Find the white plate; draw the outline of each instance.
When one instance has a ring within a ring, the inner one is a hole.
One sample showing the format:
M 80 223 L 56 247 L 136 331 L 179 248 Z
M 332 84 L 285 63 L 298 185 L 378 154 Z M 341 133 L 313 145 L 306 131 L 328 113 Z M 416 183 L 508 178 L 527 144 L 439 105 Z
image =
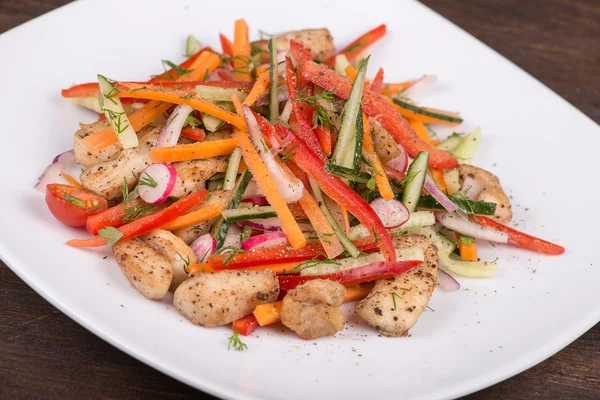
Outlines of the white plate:
M 190 385 L 222 397 L 240 399 L 373 398 L 448 398 L 467 394 L 514 375 L 552 355 L 600 320 L 600 271 L 596 259 L 598 174 L 592 164 L 600 147 L 598 126 L 547 88 L 468 35 L 418 3 L 369 1 L 370 12 L 345 2 L 338 5 L 320 0 L 303 0 L 299 6 L 284 6 L 280 1 L 225 1 L 215 2 L 118 0 L 87 1 L 71 4 L 0 36 L 3 126 L 0 255 L 13 270 L 46 299 L 95 334 L 142 361 Z M 339 48 L 364 31 L 385 21 L 390 33 L 372 49 L 371 77 L 378 65 L 385 65 L 386 81 L 397 81 L 427 73 L 437 73 L 442 83 L 426 103 L 462 112 L 468 129 L 481 124 L 485 141 L 475 163 L 496 172 L 514 199 L 515 223 L 523 230 L 566 245 L 567 253 L 561 257 L 547 257 L 502 246 L 484 249 L 484 258 L 500 257 L 498 278 L 489 280 L 460 279 L 464 288 L 454 294 L 436 291 L 430 305 L 436 312 L 426 311 L 408 338 L 382 338 L 352 317 L 348 329 L 332 338 L 306 342 L 276 329 L 262 329 L 247 340 L 248 352 L 227 352 L 229 328 L 205 329 L 193 326 L 173 309 L 168 298 L 162 302 L 147 301 L 130 286 L 112 259 L 62 245 L 65 240 L 84 234 L 60 225 L 47 211 L 42 195 L 32 189 L 35 179 L 55 155 L 70 147 L 78 121 L 91 121 L 94 117 L 62 100 L 59 89 L 94 79 L 99 72 L 112 78 L 138 80 L 160 70 L 160 59 L 181 60 L 186 35 L 193 32 L 204 43 L 218 47 L 218 31 L 232 36 L 233 18 L 246 17 L 254 37 L 259 28 L 268 33 L 307 27 L 330 27 Z

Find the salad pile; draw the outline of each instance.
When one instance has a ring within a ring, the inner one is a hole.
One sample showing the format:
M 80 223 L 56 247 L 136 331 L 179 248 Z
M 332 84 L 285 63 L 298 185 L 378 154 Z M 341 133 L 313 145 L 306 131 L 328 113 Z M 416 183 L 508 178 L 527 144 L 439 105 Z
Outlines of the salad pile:
M 75 134 L 73 148 L 55 158 L 35 187 L 45 193 L 49 211 L 65 225 L 87 228 L 89 236 L 66 242 L 76 248 L 111 246 L 117 263 L 134 288 L 149 299 L 163 299 L 173 290 L 175 308 L 193 323 L 207 327 L 231 324 L 235 332 L 229 343 L 237 351 L 245 348 L 238 335 L 248 335 L 258 327 L 280 322 L 306 340 L 334 334 L 344 328 L 345 318 L 339 307 L 342 303 L 359 300 L 354 311 L 369 324 L 386 336 L 405 336 L 426 308 L 434 288 L 457 290 L 460 286 L 455 277 L 488 278 L 496 276 L 497 260 L 481 260 L 477 251 L 479 242 L 514 246 L 550 255 L 562 254 L 565 248 L 508 227 L 512 217 L 511 204 L 496 175 L 470 164 L 482 140 L 480 129 L 464 134 L 455 133 L 440 142 L 434 132 L 435 125 L 459 126 L 464 120 L 456 113 L 426 107 L 414 101 L 417 95 L 437 81 L 432 74 L 398 83 L 386 83 L 382 67 L 369 80 L 367 48 L 386 34 L 385 24 L 369 31 L 337 53 L 328 29 L 311 29 L 289 32 L 251 42 L 246 21 L 236 20 L 233 41 L 220 34 L 221 52 L 203 46 L 192 36 L 187 37 L 186 60 L 179 65 L 163 59 L 166 71 L 141 82 L 119 81 L 98 74 L 98 81 L 76 85 L 62 91 L 64 97 L 99 114 L 98 122 L 83 125 Z

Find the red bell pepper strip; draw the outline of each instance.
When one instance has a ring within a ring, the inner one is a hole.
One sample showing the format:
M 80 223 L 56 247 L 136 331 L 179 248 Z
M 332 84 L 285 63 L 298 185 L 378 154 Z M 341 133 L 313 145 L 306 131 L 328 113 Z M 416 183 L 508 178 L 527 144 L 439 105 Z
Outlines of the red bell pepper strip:
M 430 167 L 444 169 L 454 168 L 458 166 L 458 162 L 450 153 L 437 149 L 426 142 L 416 134 L 406 119 L 399 114 L 382 96 L 370 90 L 363 90 L 362 106 L 365 113 L 376 120 L 393 136 L 397 143 L 401 144 L 411 156 L 415 157 L 421 150 L 430 153 Z M 307 61 L 299 67 L 300 74 L 310 81 L 344 99 L 348 98 L 352 85 L 350 80 L 323 66 L 311 61 Z
M 214 271 L 229 269 L 242 269 L 260 265 L 275 264 L 286 262 L 300 262 L 315 259 L 323 259 L 326 255 L 324 250 L 318 240 L 307 241 L 306 247 L 299 249 L 293 249 L 289 244 L 285 244 L 270 248 L 254 249 L 236 255 L 232 257 L 225 255 L 216 255 L 208 259 L 208 263 Z M 378 246 L 374 242 L 372 238 L 366 238 L 358 240 L 352 242 L 361 252 L 368 253 L 372 253 L 379 250 Z
M 126 216 L 126 209 L 123 204 L 118 204 L 98 214 L 92 215 L 87 218 L 86 225 L 86 229 L 93 235 L 97 235 L 99 230 L 108 226 L 111 226 L 116 228 L 121 226 L 126 222 L 123 220 Z M 127 209 L 132 208 L 144 203 L 140 198 L 128 202 Z
M 510 227 L 497 222 L 489 217 L 481 216 L 475 216 L 476 221 L 480 224 L 497 230 L 506 233 L 509 237 L 509 243 L 519 247 L 545 254 L 552 255 L 560 255 L 565 252 L 565 248 L 561 246 L 533 236 L 527 234 Z
M 338 204 L 356 217 L 363 225 L 368 227 L 379 237 L 378 244 L 387 262 L 392 263 L 396 261 L 396 253 L 391 239 L 380 219 L 370 206 L 364 200 L 338 177 L 328 174 L 324 169 L 325 165 L 302 141 L 298 140 L 295 149 L 291 151 L 292 159 L 297 165 L 316 181 L 321 190 L 325 193 Z M 275 127 L 278 133 L 282 138 L 292 133 L 288 129 L 277 123 Z
M 191 139 L 195 140 L 200 141 L 204 140 L 206 135 L 204 130 L 196 127 L 188 126 L 181 130 L 181 136 Z
M 355 58 L 364 50 L 372 44 L 384 36 L 386 32 L 386 26 L 387 25 L 383 24 L 364 34 L 337 53 L 336 56 L 342 54 L 346 55 L 349 61 L 353 60 Z M 331 68 L 335 63 L 335 56 L 327 61 L 327 66 Z
M 297 286 L 310 280 L 319 279 L 326 279 L 338 282 L 346 286 L 356 285 L 365 282 L 396 276 L 406 272 L 422 264 L 421 260 L 410 260 L 408 261 L 398 261 L 389 265 L 384 262 L 374 263 L 329 274 L 308 276 L 304 275 L 282 275 L 278 276 L 279 283 L 281 292 L 292 290 Z
M 308 176 L 305 171 L 304 171 L 294 163 L 290 161 L 290 162 L 286 163 L 287 166 L 293 173 L 303 184 L 305 188 L 309 188 L 310 187 L 310 183 L 308 179 Z
M 170 206 L 161 211 L 149 216 L 143 217 L 128 224 L 121 226 L 118 230 L 122 233 L 122 237 L 118 240 L 125 240 L 139 235 L 162 226 L 168 222 L 184 214 L 203 201 L 208 196 L 209 192 L 205 189 L 201 189 L 179 200 Z M 107 240 L 102 237 L 87 239 L 73 239 L 68 241 L 67 245 L 74 247 L 99 247 L 107 244 Z
M 371 90 L 376 93 L 380 93 L 381 89 L 383 85 L 384 74 L 384 70 L 380 67 L 371 85 Z
M 168 81 L 176 79 L 179 77 L 178 73 L 174 69 L 170 69 L 162 74 L 154 76 L 147 83 L 155 83 L 164 81 Z M 179 65 L 179 68 L 184 69 L 189 69 L 199 56 L 205 51 L 213 51 L 210 47 L 203 48 Z
M 333 146 L 332 145 L 331 134 L 331 130 L 327 127 L 319 125 L 315 129 L 314 131 L 320 143 L 322 148 L 326 155 L 331 155 Z
M 237 331 L 239 335 L 248 336 L 255 330 L 259 327 L 259 323 L 254 314 L 250 314 L 246 316 L 238 319 L 233 322 L 232 326 L 232 330 Z
M 393 168 L 388 166 L 384 166 L 387 178 L 399 183 L 403 181 L 406 175 L 403 173 Z
M 222 49 L 223 54 L 224 54 L 230 57 L 233 57 L 233 45 L 231 41 L 225 36 L 223 34 L 219 34 L 220 41 Z
M 223 69 L 217 69 L 217 73 L 221 80 L 234 80 L 234 78 L 232 74 L 227 71 Z

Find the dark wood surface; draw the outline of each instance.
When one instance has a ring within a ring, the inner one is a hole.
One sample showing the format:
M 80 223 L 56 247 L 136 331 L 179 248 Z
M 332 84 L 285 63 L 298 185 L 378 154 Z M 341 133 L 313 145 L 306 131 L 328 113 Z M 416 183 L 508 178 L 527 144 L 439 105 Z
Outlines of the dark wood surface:
M 20 399 L 117 398 L 121 399 L 164 398 L 200 398 L 203 394 L 148 367 L 99 339 L 68 318 L 40 297 L 4 265 L 0 262 L 0 399 Z M 544 83 L 596 121 L 600 122 L 600 2 L 593 0 L 562 1 L 558 0 L 497 0 L 483 1 L 425 0 L 424 3 L 498 51 Z M 600 323 L 555 356 L 519 375 L 468 397 L 474 399 L 600 399 Z M 0 1 L 0 33 L 69 2 L 65 0 Z

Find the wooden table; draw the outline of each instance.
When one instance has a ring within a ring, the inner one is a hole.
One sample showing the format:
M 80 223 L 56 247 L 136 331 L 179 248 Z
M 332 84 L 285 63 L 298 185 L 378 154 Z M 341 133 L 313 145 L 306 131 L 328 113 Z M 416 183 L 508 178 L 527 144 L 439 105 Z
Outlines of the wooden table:
M 80 398 L 199 398 L 201 393 L 158 372 L 123 353 L 82 328 L 40 297 L 2 263 L 0 269 L 0 398 L 43 398 L 47 399 Z M 514 0 L 465 1 L 443 0 L 425 0 L 424 3 L 489 45 L 540 80 L 596 121 L 600 123 L 600 3 L 594 0 L 532 0 L 525 2 Z M 600 323 L 555 356 L 520 375 L 470 396 L 469 399 L 600 399 Z M 65 0 L 24 0 L 0 3 L 0 33 L 69 2 Z

